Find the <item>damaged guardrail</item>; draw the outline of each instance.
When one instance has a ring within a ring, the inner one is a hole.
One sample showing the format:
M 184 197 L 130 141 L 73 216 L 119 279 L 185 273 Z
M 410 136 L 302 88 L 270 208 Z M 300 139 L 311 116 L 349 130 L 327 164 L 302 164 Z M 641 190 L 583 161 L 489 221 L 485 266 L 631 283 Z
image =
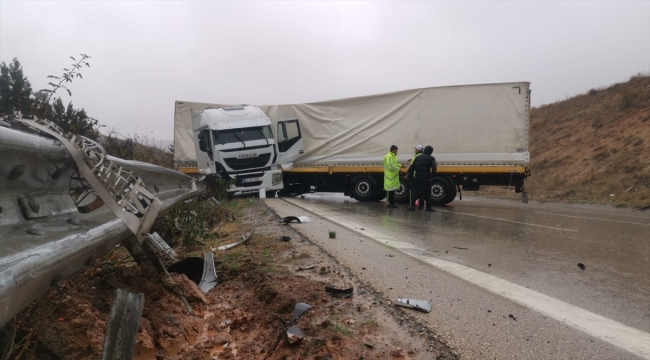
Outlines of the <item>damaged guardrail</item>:
M 12 123 L 13 129 L 0 125 L 0 245 L 0 327 L 5 324 L 28 304 L 46 291 L 48 287 L 73 274 L 85 265 L 102 256 L 123 241 L 136 236 L 141 243 L 156 217 L 162 215 L 176 204 L 198 194 L 195 182 L 189 177 L 179 172 L 151 164 L 106 156 L 100 145 L 87 139 L 72 137 L 48 126 L 46 122 L 37 123 L 27 120 Z M 21 125 L 26 129 L 41 132 L 37 134 L 16 130 Z

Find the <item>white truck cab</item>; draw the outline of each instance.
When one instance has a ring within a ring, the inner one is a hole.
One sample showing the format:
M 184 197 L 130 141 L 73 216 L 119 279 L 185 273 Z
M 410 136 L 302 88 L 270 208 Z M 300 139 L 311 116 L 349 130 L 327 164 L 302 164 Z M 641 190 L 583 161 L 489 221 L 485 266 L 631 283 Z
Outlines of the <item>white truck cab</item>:
M 274 196 L 277 191 L 283 189 L 282 173 L 279 167 L 290 168 L 294 160 L 304 152 L 298 119 L 277 122 L 277 142 L 272 131 L 272 122 L 261 109 L 255 106 L 244 105 L 230 107 L 208 108 L 198 112 L 192 112 L 192 126 L 199 173 L 207 175 L 213 174 L 225 178 L 235 180 L 228 191 L 234 195 L 258 192 L 261 188 L 265 188 L 269 196 Z

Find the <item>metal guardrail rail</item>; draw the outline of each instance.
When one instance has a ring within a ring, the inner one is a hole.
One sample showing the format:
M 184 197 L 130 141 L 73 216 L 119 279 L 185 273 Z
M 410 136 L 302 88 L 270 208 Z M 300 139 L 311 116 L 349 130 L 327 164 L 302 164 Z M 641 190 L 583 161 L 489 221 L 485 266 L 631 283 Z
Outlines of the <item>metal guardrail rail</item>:
M 0 126 L 0 327 L 4 325 L 30 303 L 41 295 L 53 284 L 71 275 L 95 259 L 104 255 L 123 241 L 134 236 L 133 223 L 126 221 L 109 206 L 102 206 L 102 201 L 88 184 L 71 153 L 62 142 L 54 139 Z M 121 211 L 127 211 L 134 214 L 159 200 L 155 215 L 160 216 L 180 202 L 198 194 L 194 180 L 186 175 L 176 171 L 147 163 L 125 160 L 109 156 L 102 160 L 113 164 L 120 174 L 126 174 L 146 184 L 148 188 L 130 185 L 129 189 L 136 189 L 141 200 L 141 194 L 154 195 L 139 203 L 123 206 Z

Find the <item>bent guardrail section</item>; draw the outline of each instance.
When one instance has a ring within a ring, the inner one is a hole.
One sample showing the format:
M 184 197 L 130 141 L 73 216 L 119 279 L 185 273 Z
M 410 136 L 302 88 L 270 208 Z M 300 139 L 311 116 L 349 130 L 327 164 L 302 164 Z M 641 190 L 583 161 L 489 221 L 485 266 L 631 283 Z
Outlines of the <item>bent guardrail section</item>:
M 0 126 L 0 327 L 5 324 L 32 301 L 46 291 L 49 286 L 73 274 L 95 258 L 102 256 L 124 240 L 134 236 L 132 230 L 109 209 L 91 196 L 84 198 L 78 195 L 92 192 L 80 174 L 71 155 L 60 141 Z M 199 193 L 192 178 L 179 172 L 151 164 L 108 157 L 110 161 L 142 180 L 161 203 L 161 208 L 157 215 L 162 215 L 176 204 Z

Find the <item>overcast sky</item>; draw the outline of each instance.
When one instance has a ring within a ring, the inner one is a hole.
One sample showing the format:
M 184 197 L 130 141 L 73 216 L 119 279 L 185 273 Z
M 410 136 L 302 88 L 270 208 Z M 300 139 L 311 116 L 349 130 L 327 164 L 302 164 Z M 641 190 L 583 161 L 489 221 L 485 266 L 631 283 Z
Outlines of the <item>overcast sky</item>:
M 8 62 L 17 56 L 35 90 L 45 88 L 48 74 L 58 74 L 72 62 L 68 57 L 84 53 L 91 55 L 91 68 L 83 70 L 84 78 L 71 84 L 72 102 L 109 127 L 116 127 L 123 133 L 151 133 L 158 139 L 173 139 L 174 100 L 209 102 L 265 104 L 310 102 L 423 87 L 496 82 L 531 81 L 533 105 L 549 103 L 598 87 L 628 80 L 632 74 L 650 71 L 650 1 L 604 1 L 400 2 L 255 2 L 159 1 L 155 2 L 81 1 L 68 2 L 0 1 L 0 61 Z

